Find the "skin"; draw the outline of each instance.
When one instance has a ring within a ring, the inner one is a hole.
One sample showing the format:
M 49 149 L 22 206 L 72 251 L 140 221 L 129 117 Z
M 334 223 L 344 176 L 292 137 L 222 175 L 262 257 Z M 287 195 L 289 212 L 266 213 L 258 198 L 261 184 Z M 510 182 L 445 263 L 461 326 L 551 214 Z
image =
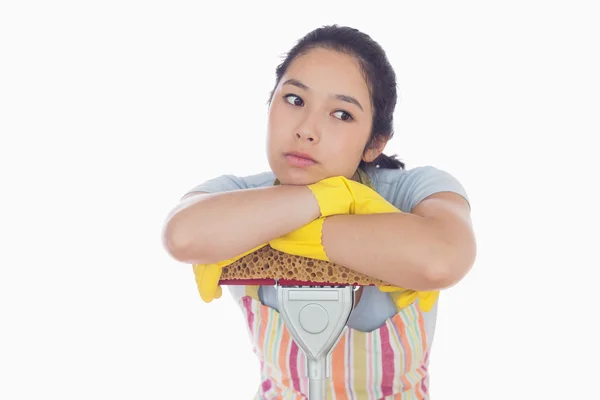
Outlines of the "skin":
M 275 89 L 269 110 L 267 141 L 267 154 L 269 165 L 282 184 L 291 185 L 307 185 L 332 176 L 343 176 L 350 179 L 354 176 L 361 159 L 369 162 L 375 159 L 383 150 L 385 144 L 364 150 L 370 137 L 373 115 L 368 87 L 357 61 L 354 57 L 328 49 L 316 48 L 299 57 L 293 61 Z M 309 166 L 296 166 L 286 157 L 287 153 L 296 151 L 308 154 L 316 163 Z

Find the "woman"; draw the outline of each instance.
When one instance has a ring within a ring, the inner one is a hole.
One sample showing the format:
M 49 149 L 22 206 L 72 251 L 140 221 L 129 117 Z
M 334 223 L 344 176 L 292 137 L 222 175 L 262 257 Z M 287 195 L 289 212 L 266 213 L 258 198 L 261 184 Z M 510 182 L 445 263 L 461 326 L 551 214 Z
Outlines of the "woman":
M 380 46 L 364 33 L 348 27 L 328 26 L 312 31 L 299 41 L 276 71 L 276 83 L 270 97 L 267 142 L 267 155 L 271 171 L 251 176 L 220 176 L 194 187 L 170 214 L 164 229 L 165 246 L 175 259 L 189 264 L 209 264 L 228 259 L 301 228 L 321 217 L 321 210 L 310 186 L 331 177 L 342 177 L 355 180 L 366 174 L 370 186 L 386 200 L 403 212 L 368 215 L 332 215 L 322 219 L 322 246 L 329 260 L 399 287 L 422 291 L 435 291 L 454 285 L 464 277 L 474 263 L 476 247 L 470 219 L 470 207 L 464 187 L 447 172 L 431 167 L 408 169 L 394 157 L 382 153 L 393 132 L 393 115 L 397 98 L 395 74 Z M 332 353 L 332 374 L 328 390 L 335 399 L 428 398 L 428 356 L 433 338 L 437 307 L 425 313 L 415 305 L 398 310 L 389 294 L 372 287 L 365 287 L 348 323 L 348 329 Z M 230 290 L 246 316 L 255 352 L 261 361 L 262 383 L 255 398 L 284 399 L 305 399 L 309 383 L 302 372 L 306 361 L 279 318 L 275 288 L 264 286 L 255 295 L 236 285 Z

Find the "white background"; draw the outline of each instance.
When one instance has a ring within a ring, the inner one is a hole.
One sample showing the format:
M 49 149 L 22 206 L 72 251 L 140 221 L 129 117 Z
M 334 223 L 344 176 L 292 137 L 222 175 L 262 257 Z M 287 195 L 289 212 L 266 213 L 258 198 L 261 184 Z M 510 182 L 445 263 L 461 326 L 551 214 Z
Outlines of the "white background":
M 468 278 L 442 295 L 431 363 L 432 399 L 555 399 L 600 398 L 597 382 L 600 331 L 597 326 L 598 214 L 598 147 L 600 99 L 599 16 L 591 1 L 543 1 L 311 2 L 216 2 L 210 6 L 191 1 L 14 2 L 4 1 L 0 7 L 0 235 L 0 399 L 250 399 L 258 384 L 258 370 L 241 313 L 229 296 L 205 305 L 198 296 L 191 267 L 172 261 L 161 246 L 160 233 L 165 216 L 187 190 L 207 179 L 223 174 L 247 175 L 268 169 L 265 154 L 266 102 L 280 58 L 302 35 L 323 24 L 336 23 L 362 29 L 382 44 L 395 68 L 402 97 L 396 113 L 396 134 L 386 153 L 398 153 L 408 166 L 432 165 L 450 172 L 462 182 L 470 195 L 479 247 L 477 263 Z

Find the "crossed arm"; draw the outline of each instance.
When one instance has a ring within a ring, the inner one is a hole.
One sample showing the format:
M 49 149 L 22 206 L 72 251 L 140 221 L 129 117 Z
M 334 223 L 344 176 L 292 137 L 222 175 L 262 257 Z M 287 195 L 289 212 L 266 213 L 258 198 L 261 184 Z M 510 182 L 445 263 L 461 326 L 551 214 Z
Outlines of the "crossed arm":
M 466 200 L 458 194 L 450 192 L 439 192 L 428 197 L 415 206 L 411 213 L 376 214 L 370 215 L 337 215 L 326 218 L 323 227 L 322 243 L 329 259 L 333 262 L 397 286 L 422 291 L 438 290 L 457 284 L 468 272 L 474 263 L 476 255 L 476 243 L 470 217 L 470 209 Z
M 469 206 L 465 199 L 453 192 L 440 192 L 427 197 L 407 213 L 360 215 L 338 215 L 327 217 L 323 226 L 322 243 L 329 259 L 335 263 L 401 287 L 422 291 L 436 290 L 452 286 L 462 279 L 472 267 L 476 254 L 476 245 L 471 223 Z M 319 206 L 308 188 L 300 186 L 277 186 L 267 188 L 251 189 L 213 194 L 196 194 L 187 198 L 170 214 L 164 227 L 163 238 L 166 248 L 174 258 L 188 264 L 209 264 L 230 258 L 301 227 L 319 216 Z

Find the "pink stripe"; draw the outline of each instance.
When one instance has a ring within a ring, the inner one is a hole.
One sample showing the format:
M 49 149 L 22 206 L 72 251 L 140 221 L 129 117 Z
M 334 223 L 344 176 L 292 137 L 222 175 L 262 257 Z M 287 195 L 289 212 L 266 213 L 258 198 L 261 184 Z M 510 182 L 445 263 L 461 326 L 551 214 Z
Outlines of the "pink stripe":
M 421 382 L 421 387 L 424 393 L 427 394 L 428 392 L 428 386 L 427 388 L 429 378 L 428 369 L 428 365 L 429 351 L 426 351 L 422 367 L 421 367 L 423 371 L 425 376 Z
M 272 386 L 272 383 L 270 379 L 267 379 L 262 382 L 262 390 L 265 395 L 271 388 Z
M 383 396 L 391 396 L 393 393 L 393 386 L 395 370 L 394 359 L 394 353 L 390 341 L 390 333 L 387 324 L 384 324 L 381 328 L 380 333 L 382 357 L 382 379 L 381 388 Z
M 427 394 L 428 392 L 427 384 L 428 378 L 428 376 L 426 376 L 422 379 L 421 384 L 421 388 L 423 392 L 423 393 Z
M 298 371 L 298 353 L 299 349 L 296 343 L 292 340 L 291 348 L 290 352 L 289 361 L 289 365 L 291 376 L 292 384 L 294 390 L 301 393 L 300 381 Z
M 254 323 L 254 314 L 251 307 L 253 299 L 249 296 L 245 296 L 242 300 L 247 316 L 247 320 L 249 327 L 250 333 L 253 337 L 254 333 L 253 329 Z

